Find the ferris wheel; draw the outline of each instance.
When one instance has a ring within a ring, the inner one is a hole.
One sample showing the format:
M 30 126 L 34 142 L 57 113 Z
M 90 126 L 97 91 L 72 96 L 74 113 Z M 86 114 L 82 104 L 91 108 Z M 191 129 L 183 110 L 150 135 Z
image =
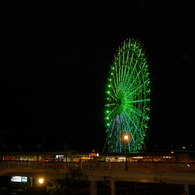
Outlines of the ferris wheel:
M 116 56 L 115 56 L 109 73 L 106 92 L 105 116 L 106 130 L 106 141 L 102 152 L 115 153 L 124 153 L 137 152 L 143 148 L 147 134 L 148 125 L 149 121 L 150 107 L 150 89 L 149 68 L 144 50 L 140 42 L 136 40 L 132 39 L 126 39 L 119 47 Z

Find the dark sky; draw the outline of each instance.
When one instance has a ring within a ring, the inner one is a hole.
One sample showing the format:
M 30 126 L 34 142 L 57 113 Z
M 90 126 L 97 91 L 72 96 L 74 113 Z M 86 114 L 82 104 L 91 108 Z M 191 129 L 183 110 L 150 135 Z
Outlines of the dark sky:
M 195 7 L 191 1 L 158 1 L 134 0 L 127 3 L 118 2 L 114 3 L 106 3 L 102 1 L 88 3 L 84 1 L 65 1 L 61 3 L 29 4 L 31 3 L 5 5 L 1 4 L 0 33 L 0 43 L 1 47 L 0 58 L 0 110 L 1 114 L 0 129 L 2 133 L 6 132 L 13 136 L 17 133 L 23 134 L 23 138 L 29 140 L 35 134 L 42 136 L 56 137 L 66 142 L 75 148 L 82 149 L 102 149 L 105 139 L 104 114 L 104 106 L 105 86 L 110 64 L 118 46 L 125 38 L 133 38 L 138 39 L 144 44 L 150 63 L 152 87 L 152 106 L 151 123 L 149 137 L 149 145 L 157 144 L 162 147 L 172 144 L 180 145 L 187 144 L 194 144 L 194 132 L 195 126 L 194 121 L 195 99 L 194 93 L 195 51 Z

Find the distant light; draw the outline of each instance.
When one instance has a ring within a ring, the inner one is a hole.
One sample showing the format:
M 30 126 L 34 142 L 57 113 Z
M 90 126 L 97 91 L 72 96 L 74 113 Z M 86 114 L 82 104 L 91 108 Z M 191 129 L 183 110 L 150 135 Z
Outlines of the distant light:
M 56 158 L 64 158 L 64 155 L 56 155 Z
M 13 176 L 11 179 L 12 182 L 21 182 L 21 176 Z
M 27 182 L 27 177 L 21 176 L 12 176 L 11 179 L 12 182 Z
M 186 149 L 185 145 L 184 147 L 183 145 L 182 149 Z
M 170 156 L 163 156 L 163 158 L 167 159 L 172 158 L 174 157 Z
M 143 159 L 143 156 L 136 156 L 134 157 L 131 158 L 138 159 Z

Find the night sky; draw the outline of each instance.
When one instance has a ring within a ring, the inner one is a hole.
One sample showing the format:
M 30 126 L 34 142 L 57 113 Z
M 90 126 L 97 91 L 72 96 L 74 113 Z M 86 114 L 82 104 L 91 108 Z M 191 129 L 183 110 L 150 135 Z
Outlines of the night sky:
M 65 142 L 72 147 L 78 150 L 89 150 L 93 149 L 102 150 L 105 141 L 104 110 L 105 86 L 110 65 L 117 48 L 124 39 L 130 38 L 139 39 L 144 45 L 150 63 L 152 91 L 152 100 L 151 105 L 152 111 L 148 146 L 156 145 L 160 148 L 167 148 L 172 144 L 179 146 L 194 144 L 194 134 L 195 126 L 194 121 L 195 99 L 194 90 L 195 78 L 194 74 L 195 70 L 195 5 L 189 1 L 157 1 L 135 0 L 127 2 L 106 3 L 102 1 L 87 3 L 87 1 L 64 1 L 60 3 L 30 4 L 32 3 L 1 5 L 0 32 L 0 43 L 1 47 L 0 58 L 0 110 L 1 114 L 0 127 L 0 134 L 7 134 L 11 137 L 18 135 L 30 143 L 33 136 L 38 135 L 42 139 L 49 137 L 60 142 Z

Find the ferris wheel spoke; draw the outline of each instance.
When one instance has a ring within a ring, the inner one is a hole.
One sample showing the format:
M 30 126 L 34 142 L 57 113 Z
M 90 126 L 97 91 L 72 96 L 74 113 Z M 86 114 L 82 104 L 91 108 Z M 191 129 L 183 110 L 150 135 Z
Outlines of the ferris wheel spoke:
M 144 83 L 140 85 L 130 93 L 129 94 L 127 97 L 128 97 L 134 93 L 139 89 L 145 86 L 149 81 L 149 80 L 148 78 L 145 82 L 144 80 Z M 127 91 L 126 93 L 128 93 Z
M 133 103 L 146 102 L 150 101 L 150 99 L 145 99 L 141 100 L 137 100 L 127 101 L 124 103 Z
M 117 79 L 117 86 L 119 84 L 120 80 L 120 66 L 119 57 L 117 57 L 116 69 Z
M 135 72 L 137 64 L 138 61 L 136 59 L 133 67 L 133 68 L 129 77 L 130 78 L 132 78 L 132 74 Z M 132 61 L 134 61 L 134 53 L 132 53 L 131 59 L 129 64 L 131 67 Z M 139 57 L 141 53 L 141 49 L 139 55 Z M 128 71 L 128 73 L 129 73 L 129 72 Z M 127 73 L 127 75 L 128 75 L 128 74 Z
M 116 103 L 112 103 L 108 104 L 105 104 L 105 106 L 109 106 L 116 105 Z
M 111 75 L 113 79 L 113 82 L 115 89 L 117 86 L 117 76 L 115 77 L 113 73 Z M 112 79 L 109 79 L 110 83 L 112 80 Z
M 142 69 L 146 64 L 145 63 L 141 69 L 140 69 L 139 73 L 138 71 L 136 76 L 131 83 L 129 87 L 127 87 L 126 91 L 130 89 L 139 76 L 142 70 Z
M 126 66 L 127 63 L 128 65 L 129 57 L 129 53 L 130 53 L 128 49 L 126 57 L 126 61 L 124 62 Z
M 140 110 L 134 106 L 132 106 L 134 111 L 141 115 L 143 119 L 148 120 L 150 118 Z
M 112 134 L 114 130 L 115 120 L 113 117 L 110 121 L 111 122 L 107 122 L 107 130 L 108 132 L 112 132 Z
M 120 62 L 121 57 L 120 55 L 121 51 L 119 50 L 121 50 L 119 45 L 118 50 L 117 62 L 118 64 L 118 84 L 120 81 L 120 74 L 121 60 Z
M 126 65 L 124 66 L 123 64 L 121 72 L 122 77 L 121 75 L 121 81 L 124 81 L 125 72 L 126 68 Z M 125 64 L 127 63 L 125 63 L 126 59 L 127 57 L 128 59 L 128 53 L 130 52 L 127 52 L 127 56 L 126 57 L 124 51 L 123 54 L 123 62 L 121 63 Z
M 139 130 L 140 132 L 140 130 L 134 122 L 132 118 L 128 115 L 127 116 L 132 123 L 138 132 Z M 126 112 L 126 111 L 125 110 L 125 112 Z
M 128 115 L 127 116 L 134 126 L 137 131 L 135 132 L 134 133 L 134 134 L 139 133 L 139 136 L 140 134 L 142 138 L 143 136 L 141 133 L 141 131 L 137 126 L 132 118 Z M 126 112 L 126 111 L 125 110 L 125 112 Z
M 124 91 L 125 85 L 124 87 L 125 83 L 123 82 L 121 82 L 118 86 L 118 90 L 120 91 Z
M 112 97 L 116 102 L 117 100 L 117 98 L 112 95 L 111 94 L 109 90 L 107 93 L 110 97 Z
M 112 128 L 114 131 L 115 127 L 114 129 L 116 121 L 114 118 L 112 121 Z
M 121 71 L 121 75 L 120 82 L 124 81 L 123 80 L 123 72 L 124 66 L 121 66 L 120 71 Z
M 132 81 L 131 82 L 131 83 L 127 89 L 130 89 L 134 83 L 139 77 L 139 76 L 146 64 L 144 64 L 146 63 L 142 64 L 142 66 L 139 71 L 135 70 L 131 73 L 133 74 L 134 72 L 136 76 L 134 76 Z M 136 66 L 137 64 L 137 60 L 135 64 Z M 131 78 L 132 78 L 132 77 L 131 76 Z
M 127 83 L 124 90 L 124 93 L 129 92 L 132 87 L 132 84 L 135 84 L 133 83 L 133 76 L 130 76 L 127 78 L 126 83 Z M 132 75 L 135 74 L 136 71 L 135 70 L 132 71 L 133 72 Z M 134 71 L 134 72 L 133 71 Z
M 117 80 L 117 76 L 116 76 L 113 74 L 112 73 L 113 83 L 116 89 L 118 81 Z
M 113 113 L 116 108 L 115 106 L 108 114 L 106 117 L 107 118 Z
M 126 60 L 124 58 L 124 63 L 123 74 L 122 81 L 125 81 L 127 69 L 128 66 L 127 65 L 129 58 L 129 51 L 127 51 Z
M 132 74 L 134 71 L 136 67 L 136 64 L 133 65 L 133 68 L 129 76 L 130 67 L 132 66 L 132 61 L 134 54 L 133 52 L 132 54 L 128 68 L 127 73 L 125 79 L 125 81 L 129 82 L 129 78 L 130 80 L 132 78 Z
M 123 81 L 127 80 L 125 79 L 128 78 L 127 76 L 129 72 L 130 69 L 128 65 L 127 66 L 129 59 L 130 59 L 130 62 L 129 64 L 131 64 L 131 58 L 130 58 L 129 57 L 129 52 L 130 54 L 129 49 L 127 52 L 126 61 L 124 65 L 124 71 L 123 76 L 124 74 L 123 79 Z M 132 53 L 132 55 L 133 55 L 133 54 Z
M 126 128 L 131 137 L 131 138 L 134 143 L 135 139 L 134 136 L 134 132 L 132 131 L 132 127 L 131 129 L 129 122 L 128 124 L 129 118 L 128 120 L 126 113 L 125 116 L 126 120 L 123 122 L 126 123 L 126 127 L 128 128 Z
M 145 117 L 146 116 L 144 116 L 138 112 L 133 109 L 130 108 L 125 106 L 127 109 L 139 116 L 147 120 Z
M 127 69 L 126 75 L 124 77 L 124 81 L 127 81 L 130 77 L 131 79 L 131 75 L 129 75 L 130 68 L 132 65 L 132 61 L 134 54 L 135 53 L 131 53 L 131 57 L 128 65 L 126 65 Z M 133 71 L 135 67 L 136 67 L 134 63 L 133 69 Z
M 113 91 L 116 97 L 117 97 L 117 94 L 112 83 L 113 82 L 111 82 L 108 80 Z
M 127 119 L 126 122 L 127 125 L 130 132 L 131 138 L 133 141 L 134 143 L 135 141 L 135 130 L 134 132 L 132 127 L 130 127 L 130 123 L 127 122 L 128 121 L 130 120 L 138 131 L 138 128 L 133 121 L 133 120 L 128 114 L 125 110 L 124 112 L 127 113 L 125 115 Z

